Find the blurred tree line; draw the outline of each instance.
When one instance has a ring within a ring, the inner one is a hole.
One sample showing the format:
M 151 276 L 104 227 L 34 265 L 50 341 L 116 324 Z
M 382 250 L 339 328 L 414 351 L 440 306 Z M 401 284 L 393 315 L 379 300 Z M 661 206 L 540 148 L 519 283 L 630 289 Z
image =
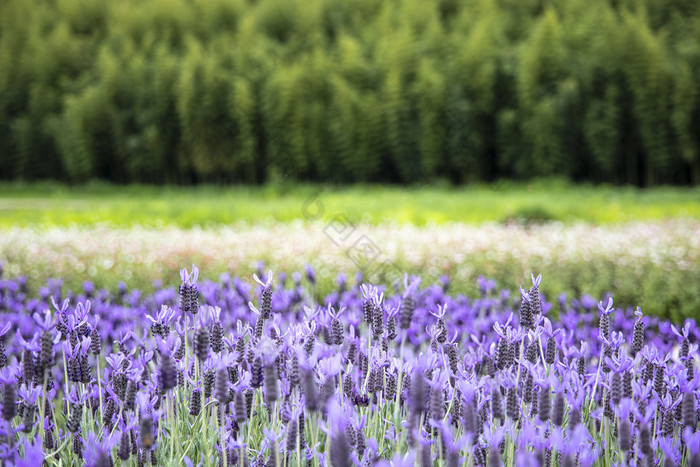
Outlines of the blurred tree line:
M 48 178 L 75 181 L 98 178 L 124 183 L 261 182 L 280 179 L 343 182 L 417 182 L 447 179 L 457 183 L 561 174 L 572 179 L 643 185 L 700 182 L 700 2 L 693 0 L 140 0 L 3 0 L 0 4 L 0 178 L 28 180 Z

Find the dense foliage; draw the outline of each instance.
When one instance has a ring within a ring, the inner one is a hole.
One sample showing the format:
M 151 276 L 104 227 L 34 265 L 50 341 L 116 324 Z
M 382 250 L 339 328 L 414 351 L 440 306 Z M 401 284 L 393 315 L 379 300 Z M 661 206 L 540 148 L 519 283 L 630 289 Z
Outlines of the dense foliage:
M 145 0 L 6 0 L 0 3 L 0 177 L 7 179 L 57 178 L 74 182 L 96 177 L 121 182 L 165 182 L 298 180 L 415 182 L 447 179 L 460 182 L 557 174 L 576 179 L 643 185 L 700 182 L 700 7 L 696 0 L 438 0 L 355 0 Z
M 0 308 L 7 320 L 0 330 L 0 367 L 2 431 L 0 457 L 4 463 L 21 466 L 85 465 L 98 467 L 115 465 L 320 466 L 475 466 L 526 465 L 563 466 L 618 465 L 653 466 L 698 465 L 700 454 L 698 422 L 697 328 L 693 320 L 675 328 L 670 322 L 643 316 L 640 308 L 613 309 L 612 299 L 559 301 L 559 319 L 551 321 L 553 305 L 540 298 L 540 276 L 532 279 L 532 288 L 512 295 L 484 280 L 478 297 L 451 296 L 440 286 L 420 287 L 420 279 L 404 277 L 402 287 L 392 291 L 343 283 L 319 304 L 298 281 L 268 274 L 252 283 L 228 275 L 219 282 L 198 282 L 198 271 L 181 271 L 182 285 L 143 296 L 138 290 L 97 290 L 89 284 L 75 294 L 54 284 L 42 292 L 41 300 L 29 299 L 18 281 L 0 281 Z

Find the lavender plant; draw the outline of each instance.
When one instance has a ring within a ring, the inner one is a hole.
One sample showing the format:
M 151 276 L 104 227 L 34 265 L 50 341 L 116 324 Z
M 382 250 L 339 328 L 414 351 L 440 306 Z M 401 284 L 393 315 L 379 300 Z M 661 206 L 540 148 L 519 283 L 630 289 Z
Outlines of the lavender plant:
M 444 283 L 419 288 L 420 279 L 405 280 L 403 289 L 338 281 L 338 288 L 318 303 L 296 280 L 275 282 L 270 272 L 264 280 L 245 281 L 238 278 L 199 282 L 196 267 L 182 272 L 182 285 L 146 295 L 124 289 L 69 291 L 54 283 L 48 300 L 31 299 L 11 280 L 0 280 L 0 296 L 6 309 L 6 324 L 0 330 L 0 416 L 0 461 L 7 465 L 241 465 L 292 466 L 409 465 L 696 465 L 700 460 L 697 401 L 700 394 L 696 364 L 700 330 L 691 319 L 679 326 L 641 313 L 641 308 L 613 308 L 612 298 L 600 302 L 597 312 L 590 296 L 570 301 L 560 296 L 556 312 L 539 290 L 542 276 L 534 277 L 529 293 L 521 288 L 514 301 L 485 280 L 480 283 L 481 297 L 450 296 Z M 309 281 L 316 276 L 310 266 L 305 273 Z

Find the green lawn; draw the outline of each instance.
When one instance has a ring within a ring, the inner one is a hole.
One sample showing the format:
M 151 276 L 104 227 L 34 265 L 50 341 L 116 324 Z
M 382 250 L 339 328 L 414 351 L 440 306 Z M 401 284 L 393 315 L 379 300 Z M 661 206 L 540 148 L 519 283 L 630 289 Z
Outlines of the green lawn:
M 388 222 L 411 223 L 417 225 L 451 222 L 480 223 L 486 221 L 502 222 L 512 218 L 521 221 L 557 220 L 565 222 L 580 221 L 605 224 L 623 221 L 677 218 L 700 218 L 700 188 L 656 188 L 648 190 L 629 188 L 572 185 L 559 181 L 540 181 L 529 184 L 509 183 L 456 188 L 447 186 L 405 188 L 389 186 L 361 186 L 345 187 L 312 185 L 248 187 L 198 187 L 194 188 L 139 186 L 119 186 L 96 184 L 76 187 L 48 184 L 0 184 L 0 227 L 88 225 L 103 223 L 123 227 L 139 224 L 147 226 L 174 225 L 187 228 L 196 226 L 223 225 L 239 222 L 256 223 L 316 218 L 320 212 L 326 221 L 337 215 L 344 215 L 351 220 L 377 224 Z

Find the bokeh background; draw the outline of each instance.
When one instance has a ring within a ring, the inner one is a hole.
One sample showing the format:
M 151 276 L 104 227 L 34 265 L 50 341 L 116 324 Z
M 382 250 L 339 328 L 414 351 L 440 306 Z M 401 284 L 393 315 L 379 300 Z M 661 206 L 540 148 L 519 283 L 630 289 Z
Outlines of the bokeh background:
M 120 283 L 148 288 L 155 282 L 177 284 L 177 270 L 196 261 L 206 278 L 228 273 L 247 275 L 268 267 L 291 274 L 310 267 L 321 291 L 332 288 L 340 275 L 387 282 L 385 262 L 430 281 L 448 280 L 455 290 L 478 294 L 480 276 L 491 278 L 514 293 L 532 272 L 543 274 L 545 295 L 598 298 L 609 291 L 626 305 L 680 318 L 700 311 L 700 78 L 700 4 L 693 0 L 388 0 L 121 0 L 3 0 L 0 7 L 0 259 L 4 276 L 27 276 L 28 289 L 37 293 L 48 278 L 78 289 L 86 282 L 113 289 Z M 383 260 L 357 261 L 351 250 L 359 239 L 369 238 Z M 344 226 L 352 233 L 340 243 L 328 231 Z M 308 207 L 324 207 L 319 215 L 309 215 Z

